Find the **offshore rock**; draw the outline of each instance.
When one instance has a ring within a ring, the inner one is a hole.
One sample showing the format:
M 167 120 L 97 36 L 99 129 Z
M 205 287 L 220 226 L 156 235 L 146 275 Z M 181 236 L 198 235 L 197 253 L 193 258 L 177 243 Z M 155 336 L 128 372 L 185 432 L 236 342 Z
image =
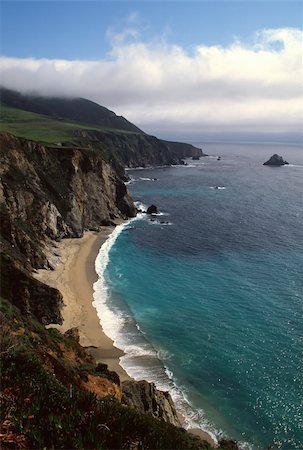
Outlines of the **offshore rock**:
M 181 425 L 173 402 L 169 393 L 156 389 L 154 383 L 148 383 L 146 380 L 138 381 L 127 380 L 122 382 L 122 403 L 138 410 L 144 413 L 148 413 L 157 418 L 164 421 L 180 427 Z
M 277 166 L 288 165 L 289 163 L 280 156 L 281 155 L 275 154 L 271 156 L 269 160 L 262 164 L 264 165 Z
M 146 213 L 151 215 L 152 214 L 158 214 L 158 210 L 157 206 L 152 204 L 152 205 L 148 207 Z

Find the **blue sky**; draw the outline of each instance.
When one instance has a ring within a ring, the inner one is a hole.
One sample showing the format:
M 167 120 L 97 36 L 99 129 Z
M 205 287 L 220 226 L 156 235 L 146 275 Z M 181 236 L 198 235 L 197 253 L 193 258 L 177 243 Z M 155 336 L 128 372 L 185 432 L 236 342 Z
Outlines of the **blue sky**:
M 303 2 L 291 1 L 186 1 L 41 1 L 12 1 L 1 1 L 1 82 L 7 87 L 28 92 L 34 91 L 49 95 L 81 96 L 97 102 L 124 116 L 149 133 L 168 138 L 183 136 L 198 137 L 216 133 L 279 136 L 302 136 L 302 76 L 302 32 Z
M 256 30 L 267 28 L 302 27 L 303 1 L 239 1 L 235 2 L 225 1 L 109 1 L 43 1 L 2 1 L 2 54 L 7 56 L 49 58 L 80 59 L 93 59 L 104 57 L 109 50 L 109 44 L 106 36 L 109 29 L 117 31 L 126 26 L 127 18 L 132 14 L 137 15 L 137 23 L 141 26 L 141 40 L 148 40 L 163 36 L 170 42 L 181 45 L 190 51 L 196 45 L 202 43 L 212 45 L 228 45 L 235 37 L 248 42 Z

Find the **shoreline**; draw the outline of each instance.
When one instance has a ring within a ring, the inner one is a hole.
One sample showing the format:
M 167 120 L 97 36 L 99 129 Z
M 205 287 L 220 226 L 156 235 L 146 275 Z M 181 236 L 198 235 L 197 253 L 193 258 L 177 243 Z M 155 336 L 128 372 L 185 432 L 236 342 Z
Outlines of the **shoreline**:
M 125 353 L 114 345 L 113 341 L 103 331 L 96 309 L 93 305 L 93 284 L 99 279 L 95 269 L 95 262 L 101 247 L 106 241 L 115 228 L 111 227 L 102 227 L 100 232 L 86 231 L 82 238 L 66 238 L 55 244 L 49 251 L 49 259 L 53 262 L 54 270 L 39 269 L 34 276 L 39 280 L 59 290 L 63 297 L 64 306 L 61 311 L 63 321 L 63 325 L 49 325 L 63 333 L 74 327 L 79 330 L 79 342 L 97 361 L 108 365 L 108 369 L 116 372 L 119 376 L 121 381 L 128 380 L 135 380 L 120 366 L 120 359 Z M 188 429 L 187 431 L 200 437 L 216 448 L 217 444 L 208 433 L 200 429 Z M 177 410 L 181 424 L 185 422 L 181 413 Z
M 61 311 L 63 321 L 62 325 L 50 325 L 63 333 L 69 329 L 75 327 L 79 330 L 80 344 L 88 350 L 97 361 L 107 364 L 109 369 L 117 372 L 121 380 L 132 379 L 119 364 L 119 358 L 124 355 L 123 351 L 114 346 L 113 342 L 103 331 L 96 310 L 93 305 L 93 284 L 97 281 L 98 277 L 95 271 L 95 261 L 101 247 L 115 227 L 102 227 L 100 232 L 86 231 L 82 238 L 71 238 L 63 239 L 53 248 L 56 258 L 54 270 L 39 269 L 35 277 L 41 281 L 59 290 L 63 297 L 64 306 Z

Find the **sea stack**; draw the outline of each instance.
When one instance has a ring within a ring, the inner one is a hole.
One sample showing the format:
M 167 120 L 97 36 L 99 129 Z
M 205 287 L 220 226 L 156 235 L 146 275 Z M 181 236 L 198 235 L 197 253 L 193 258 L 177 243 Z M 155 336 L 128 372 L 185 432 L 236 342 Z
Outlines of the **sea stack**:
M 280 156 L 281 155 L 275 154 L 271 156 L 269 160 L 262 164 L 264 165 L 277 166 L 288 165 L 289 163 Z
M 158 210 L 157 206 L 156 206 L 152 204 L 152 205 L 148 207 L 146 213 L 151 215 L 154 214 L 158 214 Z

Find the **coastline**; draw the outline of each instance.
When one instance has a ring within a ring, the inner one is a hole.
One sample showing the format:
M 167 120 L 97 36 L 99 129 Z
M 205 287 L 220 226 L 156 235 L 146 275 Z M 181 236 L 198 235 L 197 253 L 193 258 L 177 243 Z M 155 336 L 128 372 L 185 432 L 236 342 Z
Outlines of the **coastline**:
M 88 350 L 97 361 L 107 364 L 109 369 L 115 371 L 119 376 L 121 381 L 134 379 L 127 374 L 120 364 L 120 359 L 125 353 L 114 345 L 113 341 L 103 331 L 97 312 L 93 304 L 93 285 L 98 278 L 95 268 L 95 262 L 101 247 L 106 241 L 115 228 L 111 227 L 102 227 L 99 232 L 87 231 L 82 238 L 71 238 L 63 239 L 53 247 L 49 256 L 53 263 L 54 270 L 39 269 L 34 276 L 41 281 L 59 290 L 63 297 L 64 305 L 61 312 L 63 320 L 63 325 L 54 324 L 49 326 L 57 329 L 63 333 L 74 327 L 79 330 L 79 343 Z M 216 448 L 217 444 L 208 433 L 200 429 L 188 429 L 187 431 L 200 437 Z M 182 414 L 178 411 L 180 422 L 185 423 Z
M 62 309 L 63 325 L 50 325 L 63 333 L 69 329 L 75 327 L 79 329 L 80 344 L 87 349 L 98 362 L 102 362 L 107 364 L 109 369 L 117 372 L 121 380 L 131 379 L 119 364 L 119 359 L 125 352 L 115 347 L 112 340 L 103 332 L 96 310 L 93 305 L 93 285 L 98 279 L 95 269 L 95 260 L 102 245 L 114 229 L 114 227 L 102 227 L 100 232 L 86 231 L 82 238 L 78 238 L 62 239 L 56 246 L 54 250 L 57 257 L 54 270 L 39 269 L 34 277 L 49 285 L 58 289 L 62 293 L 64 305 Z

